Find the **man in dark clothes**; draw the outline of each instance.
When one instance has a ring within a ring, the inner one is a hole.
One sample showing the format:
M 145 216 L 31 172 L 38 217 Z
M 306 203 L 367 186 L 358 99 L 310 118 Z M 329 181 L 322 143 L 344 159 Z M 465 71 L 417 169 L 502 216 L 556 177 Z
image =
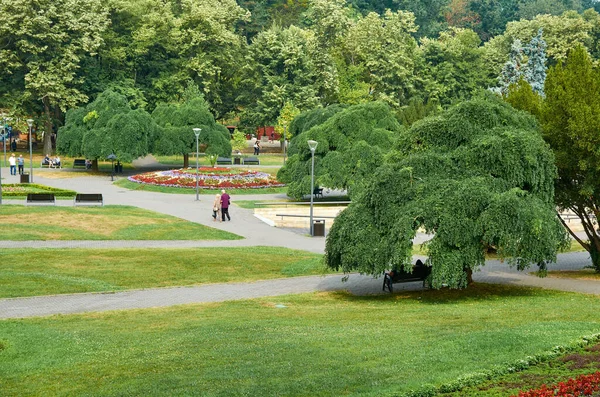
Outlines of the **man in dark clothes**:
M 230 196 L 224 191 L 226 190 L 222 190 L 221 199 L 221 205 L 222 221 L 225 221 L 225 217 L 227 216 L 227 220 L 231 221 L 230 216 L 228 210 L 230 203 Z

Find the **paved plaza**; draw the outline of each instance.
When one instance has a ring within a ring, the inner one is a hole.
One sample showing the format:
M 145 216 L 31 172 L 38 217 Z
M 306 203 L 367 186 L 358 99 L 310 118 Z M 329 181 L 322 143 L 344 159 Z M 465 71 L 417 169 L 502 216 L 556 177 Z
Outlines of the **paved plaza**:
M 77 191 L 81 193 L 103 193 L 105 205 L 130 205 L 173 216 L 193 222 L 224 230 L 243 236 L 244 240 L 224 241 L 0 241 L 0 248 L 154 248 L 238 247 L 274 246 L 324 253 L 325 239 L 269 226 L 254 216 L 253 211 L 235 206 L 230 210 L 232 221 L 220 223 L 212 220 L 212 195 L 201 195 L 198 202 L 193 194 L 168 194 L 128 190 L 114 185 L 110 177 L 96 176 L 86 176 L 59 179 L 43 177 L 49 171 L 35 169 L 34 174 L 36 183 Z M 301 277 L 243 283 L 216 284 L 186 287 L 147 289 L 112 293 L 73 294 L 24 298 L 0 299 L 0 318 L 15 318 L 112 310 L 134 309 L 195 303 L 225 301 L 321 291 L 346 290 L 355 294 L 382 294 L 382 279 L 352 273 L 345 282 L 342 274 L 335 275 Z M 474 274 L 475 281 L 540 287 L 593 294 L 600 294 L 600 283 L 594 281 L 547 278 L 542 279 L 525 272 L 520 272 L 499 261 L 491 260 L 479 271 Z M 550 269 L 580 269 L 592 263 L 587 252 L 560 254 L 557 264 L 550 265 Z M 237 200 L 263 200 L 274 201 L 285 199 L 285 195 L 254 195 L 232 196 L 232 204 Z M 422 289 L 421 282 L 396 284 L 394 291 Z M 7 168 L 2 168 L 3 183 L 18 183 L 17 176 L 10 176 Z M 3 204 L 23 204 L 25 199 L 13 200 L 4 199 Z M 72 200 L 57 200 L 57 205 L 72 206 Z M 417 236 L 420 241 L 428 236 Z

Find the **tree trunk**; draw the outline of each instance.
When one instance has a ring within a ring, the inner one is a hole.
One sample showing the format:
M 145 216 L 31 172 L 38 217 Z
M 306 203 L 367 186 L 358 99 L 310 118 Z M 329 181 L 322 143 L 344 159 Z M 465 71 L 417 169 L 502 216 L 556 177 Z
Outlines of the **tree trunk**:
M 585 241 L 578 236 L 577 235 L 562 218 L 559 214 L 559 219 L 563 225 L 571 235 L 590 255 L 594 269 L 598 273 L 600 273 L 600 236 L 594 219 L 599 215 L 594 211 L 595 215 L 591 214 L 589 208 L 584 205 L 579 206 L 574 206 L 570 208 L 580 219 L 584 230 L 588 238 L 588 242 Z
M 472 278 L 473 271 L 470 267 L 466 267 L 464 270 L 466 274 L 467 280 L 467 284 L 469 285 L 473 284 L 473 276 Z
M 45 131 L 43 141 L 43 154 L 52 154 L 52 149 L 51 136 L 53 131 L 52 124 L 52 119 L 51 115 L 49 99 L 44 96 L 43 101 L 45 117 Z
M 183 163 L 183 168 L 185 168 L 189 167 L 189 153 L 184 153 L 183 155 L 184 165 Z

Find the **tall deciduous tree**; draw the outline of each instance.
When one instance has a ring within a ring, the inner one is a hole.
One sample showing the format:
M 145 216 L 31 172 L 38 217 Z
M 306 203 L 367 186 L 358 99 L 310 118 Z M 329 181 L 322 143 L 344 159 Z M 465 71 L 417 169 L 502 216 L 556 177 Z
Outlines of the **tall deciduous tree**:
M 96 53 L 102 42 L 101 36 L 109 22 L 106 9 L 100 0 L 3 0 L 0 4 L 0 14 L 6 16 L 0 26 L 0 67 L 3 71 L 5 81 L 10 80 L 9 86 L 17 85 L 22 102 L 39 101 L 45 117 L 44 128 L 44 153 L 51 153 L 51 135 L 56 114 L 87 101 L 87 97 L 81 90 L 83 79 L 80 69 L 84 56 Z
M 327 238 L 326 247 L 326 262 L 330 268 L 379 275 L 391 268 L 412 269 L 412 240 L 420 227 L 435 235 L 427 246 L 428 254 L 427 265 L 432 267 L 430 284 L 435 288 L 443 287 L 462 288 L 466 286 L 471 272 L 484 264 L 486 250 L 491 246 L 496 248 L 499 255 L 521 269 L 533 264 L 544 266 L 546 262 L 555 260 L 557 250 L 568 242 L 567 234 L 556 217 L 554 206 L 554 180 L 556 173 L 553 154 L 540 135 L 534 118 L 517 110 L 495 98 L 464 102 L 439 115 L 427 118 L 414 124 L 398 141 L 398 151 L 388 154 L 386 163 L 373 173 L 367 186 L 336 219 Z
M 565 227 L 569 230 L 574 238 L 589 252 L 596 271 L 600 273 L 600 237 L 597 220 L 600 216 L 600 155 L 598 151 L 600 144 L 600 68 L 595 66 L 584 48 L 579 47 L 570 52 L 565 64 L 560 64 L 550 69 L 546 81 L 546 97 L 542 110 L 543 135 L 555 152 L 559 178 L 556 184 L 556 202 L 560 209 L 573 211 L 581 220 L 587 240 L 581 238 L 565 223 Z

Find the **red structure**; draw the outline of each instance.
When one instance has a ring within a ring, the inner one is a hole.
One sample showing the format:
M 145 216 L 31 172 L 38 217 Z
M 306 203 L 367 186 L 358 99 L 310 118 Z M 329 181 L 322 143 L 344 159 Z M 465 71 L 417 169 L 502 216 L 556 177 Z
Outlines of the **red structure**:
M 272 126 L 266 126 L 262 127 L 258 127 L 256 131 L 257 139 L 259 139 L 260 140 L 262 136 L 266 136 L 269 140 L 271 139 L 271 135 L 273 132 L 273 139 L 277 141 L 278 140 L 280 139 L 280 134 L 276 132 L 274 127 Z

